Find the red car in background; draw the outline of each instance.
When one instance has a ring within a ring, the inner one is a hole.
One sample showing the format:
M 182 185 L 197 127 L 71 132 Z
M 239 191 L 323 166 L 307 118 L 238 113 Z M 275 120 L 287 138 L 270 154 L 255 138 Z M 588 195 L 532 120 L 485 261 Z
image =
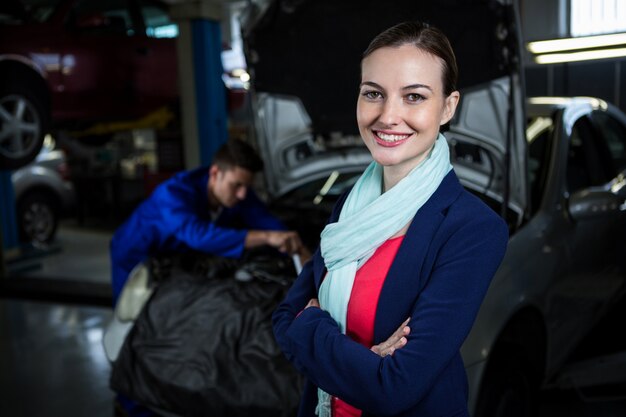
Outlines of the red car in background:
M 23 165 L 33 159 L 38 152 L 44 137 L 51 127 L 69 127 L 76 128 L 95 122 L 138 118 L 178 99 L 176 44 L 177 26 L 171 22 L 165 5 L 155 0 L 3 0 L 0 6 L 0 169 L 10 169 Z

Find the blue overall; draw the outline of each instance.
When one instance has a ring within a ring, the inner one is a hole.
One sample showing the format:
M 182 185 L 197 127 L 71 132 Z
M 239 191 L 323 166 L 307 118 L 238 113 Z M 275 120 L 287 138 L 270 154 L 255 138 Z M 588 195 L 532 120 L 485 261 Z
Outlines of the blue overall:
M 178 253 L 190 250 L 201 251 L 224 257 L 239 257 L 242 253 L 247 232 L 251 229 L 270 230 L 285 230 L 284 224 L 271 215 L 253 191 L 249 190 L 244 200 L 231 208 L 224 208 L 214 221 L 211 217 L 208 199 L 208 168 L 205 167 L 179 173 L 156 188 L 150 197 L 144 201 L 116 231 L 110 245 L 113 297 L 115 305 L 131 270 L 149 256 L 165 253 Z

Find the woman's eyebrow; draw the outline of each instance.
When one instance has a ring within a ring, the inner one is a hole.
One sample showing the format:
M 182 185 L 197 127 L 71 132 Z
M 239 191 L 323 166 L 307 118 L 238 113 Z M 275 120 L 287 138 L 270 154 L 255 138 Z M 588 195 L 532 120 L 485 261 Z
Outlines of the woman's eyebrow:
M 423 88 L 427 89 L 432 92 L 433 91 L 431 87 L 427 85 L 417 83 L 419 84 L 413 84 L 406 86 L 401 89 L 405 90 L 409 90 Z
M 370 81 L 365 81 L 360 84 L 360 87 L 367 86 L 368 86 L 379 89 L 383 90 L 382 86 L 374 82 Z
M 434 90 L 429 86 L 424 84 L 416 83 L 417 84 L 413 84 L 406 86 L 402 87 L 402 90 L 411 90 L 415 89 L 424 88 L 432 92 Z M 367 86 L 369 86 L 377 89 L 384 90 L 384 88 L 378 84 L 372 81 L 365 81 L 360 84 L 360 87 Z

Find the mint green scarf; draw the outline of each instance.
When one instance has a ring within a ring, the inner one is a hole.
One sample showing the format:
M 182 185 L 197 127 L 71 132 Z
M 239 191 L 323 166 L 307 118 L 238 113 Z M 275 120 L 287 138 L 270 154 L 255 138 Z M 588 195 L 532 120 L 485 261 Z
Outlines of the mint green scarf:
M 388 191 L 382 194 L 383 176 L 383 168 L 375 162 L 371 163 L 353 187 L 342 208 L 338 222 L 327 225 L 321 235 L 320 249 L 328 272 L 320 287 L 318 296 L 321 308 L 327 311 L 337 322 L 342 333 L 346 333 L 346 322 L 347 308 L 357 269 L 364 264 L 380 245 L 394 235 L 411 221 L 419 209 L 431 197 L 451 168 L 449 150 L 445 137 L 440 133 L 428 156 L 404 178 Z M 318 388 L 318 405 L 315 413 L 320 417 L 331 417 L 330 395 Z

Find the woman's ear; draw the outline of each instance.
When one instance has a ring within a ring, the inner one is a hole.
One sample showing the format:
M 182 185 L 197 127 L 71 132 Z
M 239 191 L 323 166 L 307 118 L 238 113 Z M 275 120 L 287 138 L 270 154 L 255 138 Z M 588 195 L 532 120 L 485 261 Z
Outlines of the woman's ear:
M 444 108 L 440 125 L 444 125 L 450 121 L 454 115 L 460 98 L 460 93 L 457 91 L 453 91 L 450 95 L 445 98 Z

